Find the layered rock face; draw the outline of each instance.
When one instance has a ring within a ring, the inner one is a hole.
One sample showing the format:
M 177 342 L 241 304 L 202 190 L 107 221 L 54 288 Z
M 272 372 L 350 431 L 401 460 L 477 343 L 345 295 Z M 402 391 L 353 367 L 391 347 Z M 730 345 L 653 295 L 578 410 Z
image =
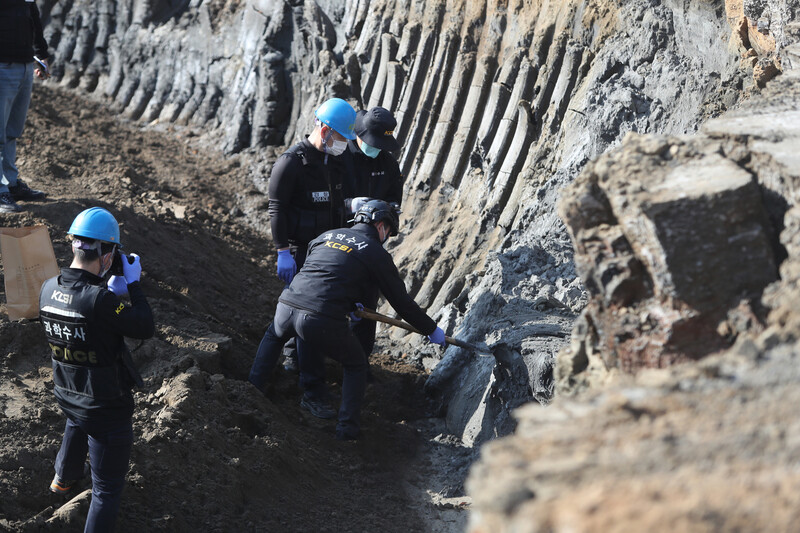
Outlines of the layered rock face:
M 559 354 L 557 399 L 547 410 L 530 404 L 515 412 L 519 423 L 515 435 L 486 444 L 466 486 L 474 501 L 469 531 L 790 531 L 796 529 L 798 479 L 793 469 L 800 451 L 796 437 L 800 420 L 790 405 L 798 387 L 798 224 L 797 191 L 800 142 L 800 52 L 795 25 L 782 28 L 796 40 L 779 50 L 782 74 L 766 84 L 762 95 L 703 125 L 698 134 L 689 136 L 628 136 L 620 147 L 594 160 L 564 192 L 558 207 L 575 242 L 575 263 L 591 297 L 575 329 L 570 347 Z M 776 21 L 776 14 L 764 11 L 761 19 Z M 796 16 L 800 6 L 793 2 L 787 9 Z
M 403 147 L 398 156 L 406 178 L 402 233 L 392 250 L 414 296 L 452 336 L 490 343 L 497 358 L 479 358 L 451 346 L 443 356 L 418 337 L 391 331 L 395 350 L 419 353 L 432 372 L 427 389 L 438 401 L 452 431 L 471 445 L 512 430 L 511 409 L 534 398 L 546 404 L 552 396 L 552 366 L 588 296 L 576 272 L 572 244 L 554 206 L 562 190 L 590 160 L 618 144 L 627 132 L 681 134 L 695 131 L 705 118 L 723 112 L 780 70 L 772 55 L 789 39 L 784 22 L 794 14 L 787 5 L 694 3 L 642 0 L 622 2 L 593 0 L 514 2 L 366 0 L 313 2 L 168 0 L 40 1 L 54 55 L 57 82 L 110 101 L 123 115 L 153 124 L 185 126 L 203 133 L 214 146 L 251 160 L 254 185 L 249 205 L 263 206 L 270 159 L 262 157 L 263 148 L 290 144 L 309 131 L 315 106 L 332 95 L 348 99 L 357 107 L 383 105 L 398 117 L 397 136 Z M 681 280 L 664 280 L 662 285 L 644 281 L 649 290 L 681 290 Z M 245 206 L 256 226 L 263 228 L 264 214 Z M 781 13 L 761 21 L 764 13 Z

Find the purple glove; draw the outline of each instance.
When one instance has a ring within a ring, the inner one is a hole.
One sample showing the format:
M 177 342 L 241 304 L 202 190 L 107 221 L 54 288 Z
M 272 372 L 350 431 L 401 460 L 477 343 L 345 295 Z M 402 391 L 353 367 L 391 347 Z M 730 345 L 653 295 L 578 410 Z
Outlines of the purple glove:
M 290 284 L 297 270 L 297 267 L 294 258 L 293 258 L 289 249 L 287 249 L 278 251 L 277 268 L 278 276 L 286 285 Z
M 356 315 L 356 312 L 350 312 L 349 315 L 351 322 L 358 322 L 362 319 L 361 318 L 360 316 Z M 362 311 L 364 308 L 363 304 L 359 303 L 356 303 L 355 305 L 358 311 Z
M 435 330 L 427 337 L 431 343 L 437 344 L 443 347 L 446 346 L 445 334 L 442 329 L 437 326 Z
M 111 276 L 108 281 L 107 286 L 108 286 L 108 290 L 120 297 L 128 294 L 127 282 L 124 276 Z
M 123 270 L 124 276 L 128 284 L 130 284 L 140 280 L 142 269 L 139 256 L 136 254 L 128 254 L 127 256 L 123 254 L 122 256 Z M 129 262 L 131 258 L 133 258 L 133 263 Z

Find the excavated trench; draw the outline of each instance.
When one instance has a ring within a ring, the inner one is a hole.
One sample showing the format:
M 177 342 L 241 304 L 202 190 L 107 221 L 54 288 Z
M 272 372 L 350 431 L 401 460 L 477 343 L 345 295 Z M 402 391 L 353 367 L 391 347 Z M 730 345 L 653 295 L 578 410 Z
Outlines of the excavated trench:
M 733 108 L 777 73 L 766 67 L 793 34 L 781 25 L 796 16 L 796 6 L 754 2 L 688 3 L 675 0 L 588 0 L 516 2 L 443 1 L 273 2 L 267 0 L 233 1 L 42 0 L 46 34 L 55 52 L 54 83 L 100 102 L 122 117 L 191 139 L 193 145 L 221 152 L 237 165 L 231 171 L 198 173 L 197 182 L 225 180 L 236 174 L 235 204 L 209 207 L 241 220 L 264 242 L 258 261 L 265 268 L 272 263 L 265 206 L 269 169 L 280 150 L 308 133 L 314 108 L 328 96 L 347 98 L 357 107 L 382 106 L 395 112 L 402 149 L 396 154 L 405 175 L 403 230 L 390 248 L 413 296 L 450 335 L 487 344 L 500 356 L 491 362 L 452 346 L 442 353 L 400 330 L 380 329 L 384 353 L 426 371 L 424 391 L 455 442 L 474 450 L 487 441 L 514 431 L 513 409 L 525 403 L 550 404 L 555 356 L 585 331 L 583 321 L 572 328 L 590 298 L 576 271 L 573 244 L 555 206 L 563 191 L 592 160 L 621 143 L 626 134 L 692 134 L 708 119 Z M 774 30 L 762 33 L 755 22 L 771 14 Z

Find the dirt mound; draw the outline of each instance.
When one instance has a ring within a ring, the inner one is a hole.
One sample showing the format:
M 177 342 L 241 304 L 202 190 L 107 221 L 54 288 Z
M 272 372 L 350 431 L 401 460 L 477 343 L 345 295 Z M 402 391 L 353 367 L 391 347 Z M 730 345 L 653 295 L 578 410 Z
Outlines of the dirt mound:
M 65 266 L 69 249 L 64 234 L 74 216 L 89 205 L 109 207 L 121 223 L 124 249 L 142 255 L 144 289 L 156 315 L 157 335 L 132 349 L 147 386 L 136 394 L 135 443 L 117 531 L 377 531 L 426 531 L 436 519 L 444 529 L 463 521 L 440 510 L 419 498 L 434 468 L 424 463 L 427 451 L 449 446 L 427 442 L 438 427 L 435 420 L 424 419 L 423 372 L 386 356 L 377 356 L 373 364 L 376 381 L 368 390 L 364 416 L 364 439 L 351 444 L 333 440 L 333 422 L 316 420 L 300 410 L 296 376 L 278 374 L 265 397 L 246 381 L 247 372 L 282 286 L 275 276 L 272 243 L 243 224 L 235 196 L 247 194 L 251 187 L 238 159 L 223 159 L 194 143 L 194 137 L 176 130 L 159 132 L 121 121 L 98 104 L 47 87 L 37 86 L 24 138 L 20 140 L 18 162 L 25 181 L 49 193 L 48 202 L 25 204 L 23 213 L 2 215 L 1 226 L 47 225 L 61 266 Z M 0 317 L 0 531 L 81 531 L 88 502 L 87 492 L 67 503 L 47 492 L 65 420 L 53 398 L 50 366 L 44 337 L 37 321 L 8 322 L 3 293 Z M 334 392 L 340 377 L 334 364 L 329 369 Z M 461 452 L 461 469 L 454 469 L 463 481 L 465 452 Z M 434 493 L 451 481 L 444 475 Z M 458 486 L 449 496 L 464 494 Z

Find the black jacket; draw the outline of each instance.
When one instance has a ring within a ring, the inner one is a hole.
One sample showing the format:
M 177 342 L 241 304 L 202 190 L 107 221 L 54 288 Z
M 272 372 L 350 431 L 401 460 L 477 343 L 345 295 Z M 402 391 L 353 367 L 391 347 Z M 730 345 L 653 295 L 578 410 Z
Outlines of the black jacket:
M 324 233 L 310 243 L 305 263 L 288 288 L 284 289 L 279 301 L 296 308 L 317 313 L 334 318 L 344 319 L 348 313 L 355 310 L 355 303 L 364 302 L 377 287 L 395 310 L 415 328 L 427 335 L 435 330 L 436 324 L 416 303 L 408 293 L 390 254 L 382 247 L 377 230 L 371 225 L 360 223 L 350 228 L 341 228 Z
M 387 202 L 400 204 L 402 200 L 403 186 L 403 175 L 395 158 L 389 153 L 382 150 L 376 158 L 370 158 L 362 152 L 355 142 L 351 141 L 348 148 L 352 151 L 355 168 L 355 190 L 354 197 L 368 197 L 374 199 L 379 199 Z
M 38 8 L 33 0 L 0 0 L 0 63 L 31 63 L 35 54 L 41 59 L 48 58 L 48 47 L 43 35 L 43 29 Z
M 82 269 L 64 268 L 59 276 L 49 279 L 43 284 L 40 294 L 40 317 L 51 352 L 55 396 L 62 409 L 69 415 L 84 420 L 91 419 L 97 421 L 129 418 L 133 412 L 132 386 L 141 381 L 124 344 L 124 336 L 143 340 L 154 335 L 154 324 L 152 312 L 138 282 L 128 285 L 131 305 L 127 305 L 104 287 L 102 278 Z
M 319 151 L 306 139 L 291 148 L 279 157 L 272 169 L 269 185 L 269 210 L 272 235 L 276 250 L 291 245 L 305 246 L 323 231 L 345 225 L 344 199 L 353 195 L 353 176 L 352 156 L 347 150 L 339 157 L 328 156 L 327 166 L 325 162 L 325 154 Z

